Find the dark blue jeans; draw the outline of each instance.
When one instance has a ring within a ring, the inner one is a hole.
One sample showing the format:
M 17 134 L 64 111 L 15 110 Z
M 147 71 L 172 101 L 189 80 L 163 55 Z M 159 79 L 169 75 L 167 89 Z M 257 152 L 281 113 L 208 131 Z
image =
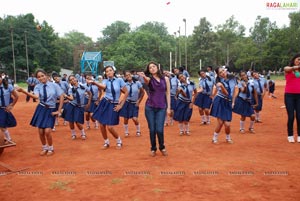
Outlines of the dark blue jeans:
M 166 113 L 166 109 L 163 109 L 150 107 L 146 105 L 145 108 L 145 114 L 148 124 L 148 126 L 150 133 L 151 151 L 155 151 L 157 150 L 156 143 L 156 136 L 157 134 L 159 145 L 159 150 L 161 150 L 165 149 L 164 140 L 164 124 Z
M 288 115 L 288 119 L 287 126 L 288 136 L 293 136 L 293 127 L 295 115 L 296 112 L 297 129 L 298 135 L 299 137 L 300 135 L 300 94 L 293 94 L 285 93 L 285 102 L 286 110 Z

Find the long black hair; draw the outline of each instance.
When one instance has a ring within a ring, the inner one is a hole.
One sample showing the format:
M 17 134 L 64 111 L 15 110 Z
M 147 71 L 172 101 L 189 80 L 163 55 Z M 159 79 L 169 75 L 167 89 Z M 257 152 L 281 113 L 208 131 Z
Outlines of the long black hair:
M 289 66 L 291 67 L 295 65 L 294 60 L 299 57 L 300 57 L 300 53 L 297 53 L 295 56 L 294 55 L 290 61 Z
M 201 73 L 205 73 L 206 75 L 206 78 L 210 81 L 211 81 L 211 77 L 210 76 L 206 74 L 206 71 L 202 70 L 200 70 L 199 69 L 198 74 L 200 77 Z
M 46 71 L 42 69 L 38 69 L 37 71 L 36 69 L 35 76 L 37 78 L 38 73 L 42 73 L 47 76 L 48 75 Z
M 221 66 L 219 68 L 218 66 L 215 70 L 216 75 L 217 73 L 216 82 L 216 83 L 220 82 L 224 85 L 223 81 L 222 83 L 220 76 L 219 78 L 219 71 L 221 68 L 225 68 Z M 233 76 L 235 75 L 231 73 L 227 73 L 227 79 L 230 80 L 235 80 L 233 81 L 237 82 L 237 80 L 235 76 Z
M 7 89 L 8 87 L 8 78 L 6 75 L 3 79 L 2 77 L 2 83 L 4 88 Z
M 74 85 L 70 84 L 72 85 L 72 93 L 75 94 L 76 93 L 76 89 L 75 89 Z M 78 84 L 81 89 L 85 89 L 85 87 L 78 82 L 78 81 L 77 79 Z M 72 74 L 72 76 L 71 74 L 68 78 L 68 82 L 69 81 L 71 80 L 69 79 L 73 77 L 76 78 L 76 76 Z
M 132 76 L 132 81 L 135 83 L 137 80 L 138 82 L 137 78 L 132 75 L 132 71 L 128 70 L 124 70 L 123 73 L 124 77 L 126 74 L 126 73 L 130 73 Z M 124 78 L 124 81 L 127 82 L 128 82 L 128 80 Z
M 108 65 L 110 66 L 106 66 L 103 71 L 104 73 L 103 72 L 103 77 L 106 79 L 108 79 L 106 73 L 105 72 L 107 68 L 112 68 L 112 69 L 114 72 L 114 77 L 118 77 L 116 75 L 116 68 L 114 66 Z
M 149 70 L 149 66 L 152 64 L 156 65 L 158 68 L 157 75 L 161 78 L 163 78 L 164 77 L 162 65 L 160 65 L 153 61 L 151 61 L 147 64 L 146 69 L 144 72 L 147 77 L 152 77 L 152 76 Z

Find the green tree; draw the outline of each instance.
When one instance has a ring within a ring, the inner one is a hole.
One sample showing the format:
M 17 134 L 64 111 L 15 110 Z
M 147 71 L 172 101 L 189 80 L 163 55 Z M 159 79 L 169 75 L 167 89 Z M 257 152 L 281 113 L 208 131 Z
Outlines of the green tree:
M 117 66 L 121 67 L 121 70 L 130 69 L 144 69 L 145 65 L 151 60 L 157 61 L 166 68 L 169 64 L 169 54 L 173 49 L 175 42 L 172 36 L 168 35 L 168 33 L 164 24 L 153 22 L 154 23 L 149 22 L 139 27 L 134 31 L 122 33 L 117 39 L 116 41 L 109 46 L 107 46 L 104 52 L 104 58 L 108 60 L 113 60 Z
M 230 67 L 228 68 L 235 68 L 234 66 L 230 66 L 230 63 L 233 64 L 236 58 L 237 52 L 233 52 L 233 44 L 240 39 L 244 37 L 245 33 L 245 27 L 235 20 L 234 16 L 232 16 L 228 19 L 227 19 L 225 23 L 216 27 L 217 40 L 216 47 L 216 63 L 219 65 L 226 65 Z
M 55 47 L 54 49 L 53 42 L 59 37 L 54 32 L 53 28 L 45 22 L 41 23 L 42 28 L 39 32 L 36 27 L 39 23 L 35 21 L 33 14 L 27 14 L 25 15 L 20 15 L 16 17 L 12 16 L 6 16 L 0 21 L 1 25 L 0 34 L 2 36 L 0 39 L 1 48 L 0 49 L 0 61 L 1 65 L 5 67 L 5 71 L 12 75 L 14 63 L 13 62 L 15 59 L 16 75 L 22 77 L 19 79 L 26 79 L 27 75 L 27 67 L 26 46 L 27 48 L 28 56 L 29 71 L 31 72 L 38 68 L 43 68 L 47 71 L 53 68 L 57 69 L 56 63 L 57 63 L 56 57 L 54 57 Z M 13 51 L 14 52 L 14 60 L 13 58 Z M 27 40 L 27 46 L 26 45 L 26 38 Z
M 215 33 L 213 31 L 212 25 L 205 17 L 200 19 L 200 23 L 199 25 L 194 27 L 194 30 L 192 35 L 189 41 L 189 46 L 191 49 L 192 57 L 191 55 L 192 62 L 192 66 L 198 66 L 200 58 L 201 60 L 202 66 L 215 65 L 216 65 L 215 60 L 214 54 L 215 48 L 216 43 L 215 42 L 217 37 Z M 197 71 L 197 68 L 194 68 L 194 71 Z
M 258 46 L 256 47 L 260 50 L 257 52 L 256 52 L 255 56 L 257 59 L 256 61 L 259 65 L 257 70 L 263 70 L 268 64 L 264 61 L 267 61 L 267 54 L 266 47 L 265 45 L 268 39 L 271 32 L 275 29 L 277 29 L 276 23 L 274 22 L 275 23 L 270 22 L 269 18 L 263 18 L 260 16 L 258 16 L 254 24 L 254 27 L 250 29 L 250 36 L 255 44 Z
M 94 50 L 93 48 L 95 43 L 93 42 L 92 38 L 87 36 L 83 33 L 79 32 L 75 30 L 73 30 L 63 35 L 65 36 L 63 38 L 64 40 L 65 38 L 64 43 L 68 45 L 68 46 L 63 49 L 62 56 L 60 59 L 61 62 L 63 58 L 66 55 L 70 56 L 71 59 L 72 57 L 72 63 L 69 59 L 67 64 L 69 69 L 72 65 L 73 67 L 73 71 L 76 72 L 80 71 L 80 63 L 81 57 L 84 51 L 89 51 Z

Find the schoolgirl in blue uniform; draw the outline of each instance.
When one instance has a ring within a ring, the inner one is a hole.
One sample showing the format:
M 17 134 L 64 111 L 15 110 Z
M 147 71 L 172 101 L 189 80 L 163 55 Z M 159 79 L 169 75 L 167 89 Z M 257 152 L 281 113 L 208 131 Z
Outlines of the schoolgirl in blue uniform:
M 274 95 L 275 87 L 275 81 L 270 79 L 267 79 L 267 89 L 269 98 L 278 98 Z
M 34 95 L 28 92 L 21 88 L 18 88 L 17 91 L 25 94 L 30 96 L 30 97 L 35 99 L 39 99 L 40 102 L 37 106 L 31 121 L 30 124 L 31 125 L 38 128 L 39 135 L 42 146 L 42 152 L 39 152 L 41 156 L 45 155 L 50 156 L 54 154 L 54 151 L 51 131 L 54 126 L 55 122 L 55 115 L 61 115 L 61 111 L 63 104 L 64 99 L 63 94 L 64 94 L 60 87 L 56 84 L 48 80 L 47 74 L 44 70 L 40 69 L 36 71 L 35 75 L 39 81 L 39 84 L 36 85 L 34 89 Z M 58 97 L 60 97 L 60 102 L 58 110 L 56 108 L 56 102 Z
M 62 79 L 60 78 L 59 74 L 55 73 L 53 75 L 52 73 L 52 78 L 54 82 L 55 83 L 63 90 L 64 94 L 68 94 L 68 91 L 70 87 L 67 81 L 60 80 Z M 68 101 L 65 97 L 63 105 L 63 110 L 64 110 L 68 102 Z M 59 98 L 56 103 L 56 107 L 58 110 L 59 104 Z M 56 116 L 56 119 L 55 126 L 57 125 L 58 125 L 58 116 Z M 66 121 L 64 119 L 64 125 L 66 125 Z M 55 130 L 55 127 L 54 128 L 53 130 Z
M 258 72 L 254 71 L 252 71 L 252 74 L 251 74 L 253 78 L 255 89 L 257 90 L 258 100 L 257 106 L 254 108 L 255 114 L 255 122 L 258 123 L 262 123 L 260 115 L 261 110 L 262 112 L 263 100 L 264 96 L 266 92 L 267 87 L 267 83 L 265 78 L 261 77 L 260 76 Z
M 34 87 L 39 83 L 38 79 L 36 78 L 34 73 L 32 73 L 30 77 L 26 80 L 26 82 L 28 86 L 27 91 L 30 93 L 34 91 Z M 26 98 L 26 102 L 29 102 L 30 98 L 30 96 L 27 96 Z M 33 98 L 33 102 L 36 102 L 35 98 L 34 100 Z
M 209 114 L 212 102 L 212 92 L 214 84 L 214 82 L 210 76 L 207 76 L 205 71 L 204 70 L 200 70 L 198 73 L 199 77 L 200 75 L 199 82 L 199 89 L 196 96 L 194 104 L 197 106 L 198 106 L 200 117 L 201 115 L 201 125 L 208 124 L 210 124 L 210 114 Z
M 230 135 L 230 123 L 232 119 L 232 108 L 235 100 L 237 83 L 235 78 L 228 75 L 226 68 L 222 67 L 217 67 L 215 70 L 217 76 L 216 78 L 216 82 L 213 94 L 216 94 L 213 99 L 211 110 L 211 116 L 216 117 L 217 119 L 217 125 L 214 131 L 212 142 L 215 144 L 219 143 L 218 142 L 218 137 L 219 133 L 224 125 L 225 126 L 226 140 L 227 143 L 232 144 L 233 142 Z
M 18 100 L 18 95 L 14 88 L 11 84 L 8 83 L 8 78 L 4 76 L 0 76 L 0 129 L 2 133 L 3 131 L 5 138 L 5 144 L 14 144 L 14 143 L 11 138 L 10 134 L 7 128 L 11 127 L 15 127 L 17 123 L 15 118 L 11 111 Z
M 237 114 L 241 115 L 240 122 L 240 133 L 245 133 L 245 121 L 246 117 L 250 117 L 250 121 L 249 130 L 250 133 L 255 133 L 253 126 L 254 126 L 255 117 L 254 110 L 253 108 L 257 106 L 257 104 L 256 104 L 258 101 L 256 89 L 255 89 L 253 81 L 249 81 L 247 75 L 245 71 L 241 71 L 240 74 L 241 81 L 238 84 L 239 91 L 237 96 L 235 100 L 235 103 L 233 108 L 233 112 Z M 254 100 L 256 101 L 251 101 Z
M 66 106 L 64 112 L 64 119 L 69 122 L 69 126 L 71 130 L 71 136 L 72 140 L 76 140 L 75 123 L 81 134 L 81 139 L 84 140 L 86 139 L 86 134 L 83 127 L 84 121 L 84 113 L 85 109 L 89 108 L 92 96 L 91 97 L 91 93 L 87 87 L 78 83 L 78 81 L 74 75 L 70 75 L 68 79 L 71 86 L 68 91 L 68 95 L 65 95 L 65 98 L 69 100 L 69 102 Z M 88 102 L 85 106 L 85 102 L 84 102 L 86 92 L 89 96 Z
M 166 115 L 166 120 L 167 120 L 169 116 L 170 120 L 170 125 L 173 125 L 173 120 L 174 112 L 176 105 L 176 101 L 177 99 L 176 94 L 178 87 L 180 84 L 179 80 L 178 80 L 177 76 L 179 73 L 179 69 L 176 67 L 175 66 L 172 70 L 172 72 L 173 74 L 169 76 L 170 84 L 170 93 L 171 109 L 171 113 L 170 115 Z
M 207 66 L 206 70 L 207 69 L 206 75 L 210 77 L 214 84 L 215 82 L 215 72 L 213 71 L 213 67 L 211 66 Z
M 140 126 L 138 118 L 139 110 L 139 105 L 141 102 L 143 98 L 145 93 L 142 85 L 139 81 L 135 80 L 129 70 L 124 72 L 126 87 L 127 87 L 128 95 L 126 101 L 124 105 L 120 111 L 120 117 L 124 117 L 124 121 L 125 137 L 129 136 L 128 125 L 129 118 L 130 119 L 132 119 L 136 127 L 136 136 L 140 136 L 141 134 Z
M 174 113 L 174 120 L 179 122 L 180 135 L 181 135 L 185 134 L 190 135 L 189 124 L 190 119 L 192 115 L 193 104 L 194 100 L 194 96 L 197 92 L 196 88 L 194 83 L 190 81 L 188 84 L 186 77 L 182 74 L 178 74 L 177 77 L 179 80 L 181 84 L 178 88 L 177 91 L 176 95 L 177 99 L 176 105 Z
M 94 81 L 87 81 L 99 87 L 100 89 L 105 90 L 105 94 L 96 108 L 92 117 L 98 121 L 100 125 L 100 129 L 104 140 L 103 150 L 109 148 L 110 144 L 107 134 L 106 127 L 116 140 L 117 149 L 122 149 L 122 141 L 119 135 L 114 128 L 114 126 L 119 124 L 119 111 L 123 106 L 126 100 L 128 95 L 128 91 L 125 83 L 123 79 L 115 77 L 115 67 L 111 66 L 106 66 L 104 69 L 105 74 L 101 84 Z M 120 98 L 121 92 L 123 95 L 121 100 Z
M 98 129 L 99 126 L 97 121 L 93 118 L 92 117 L 94 111 L 98 105 L 100 101 L 102 93 L 102 90 L 98 90 L 100 89 L 95 85 L 89 84 L 91 83 L 86 83 L 86 85 L 89 89 L 91 93 L 92 99 L 91 97 L 91 102 L 90 107 L 85 110 L 85 114 L 86 126 L 87 129 L 90 129 L 90 119 L 95 125 L 95 129 Z M 86 80 L 94 81 L 95 80 L 91 74 L 86 74 Z M 86 93 L 85 102 L 86 105 L 88 102 L 89 97 Z

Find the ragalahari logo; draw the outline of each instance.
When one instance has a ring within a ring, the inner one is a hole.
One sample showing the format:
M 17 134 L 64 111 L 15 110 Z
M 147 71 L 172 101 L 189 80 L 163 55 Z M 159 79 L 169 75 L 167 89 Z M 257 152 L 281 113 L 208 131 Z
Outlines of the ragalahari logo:
M 266 2 L 266 7 L 267 9 L 276 10 L 299 10 L 299 3 L 300 1 L 296 2 L 298 1 L 275 1 L 271 2 Z

